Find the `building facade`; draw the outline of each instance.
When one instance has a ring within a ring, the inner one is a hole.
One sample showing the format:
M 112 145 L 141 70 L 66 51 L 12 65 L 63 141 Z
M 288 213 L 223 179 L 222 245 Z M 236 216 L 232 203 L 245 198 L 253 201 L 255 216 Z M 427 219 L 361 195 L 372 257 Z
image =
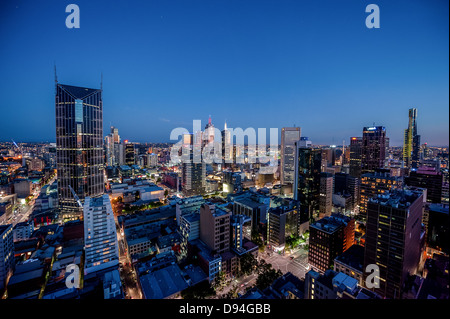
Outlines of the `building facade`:
M 56 119 L 56 154 L 59 203 L 63 219 L 75 219 L 81 216 L 81 211 L 71 191 L 70 186 L 82 202 L 86 196 L 97 196 L 103 194 L 104 189 L 103 122 L 102 90 L 66 85 L 57 83 L 55 99 Z

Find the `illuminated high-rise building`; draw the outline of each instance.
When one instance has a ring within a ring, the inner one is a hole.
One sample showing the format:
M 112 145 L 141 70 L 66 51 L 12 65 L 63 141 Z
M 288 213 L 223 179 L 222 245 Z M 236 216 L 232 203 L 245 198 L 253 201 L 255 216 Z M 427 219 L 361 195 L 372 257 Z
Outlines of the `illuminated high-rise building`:
M 135 147 L 133 143 L 128 143 L 128 141 L 125 141 L 125 147 L 124 145 L 125 153 L 125 164 L 130 166 L 136 164 L 136 154 Z
M 58 196 L 62 219 L 75 219 L 81 216 L 81 210 L 70 188 L 74 191 L 82 202 L 86 196 L 96 196 L 104 194 L 103 117 L 102 90 L 60 84 L 56 82 L 55 108 L 56 114 L 56 149 Z
M 311 218 L 318 216 L 319 211 L 320 193 L 321 167 L 321 149 L 301 146 L 300 147 L 301 141 L 297 143 L 295 162 L 294 194 L 294 199 L 300 201 L 300 213 Z
M 363 174 L 361 178 L 360 195 L 359 214 L 365 219 L 367 215 L 367 206 L 368 202 L 371 198 L 375 197 L 379 194 L 383 194 L 392 190 L 399 189 L 403 186 L 403 178 L 398 176 L 391 176 L 389 170 L 384 170 L 380 169 L 372 173 Z
M 425 200 L 423 190 L 417 189 L 403 189 L 382 194 L 368 201 L 364 264 L 363 270 L 369 265 L 375 265 L 379 267 L 379 287 L 374 289 L 375 292 L 384 297 L 391 299 L 400 299 L 404 290 L 406 281 L 409 276 L 415 275 L 419 265 L 421 246 L 422 218 Z M 364 282 L 370 273 L 363 272 Z
M 363 132 L 361 154 L 361 173 L 363 174 L 373 172 L 378 169 L 383 168 L 385 164 L 385 157 L 386 149 L 385 145 L 386 141 L 386 131 L 385 127 L 381 126 L 374 126 L 372 127 L 364 127 Z
M 206 180 L 206 166 L 205 162 L 201 158 L 197 160 L 194 156 L 194 143 L 195 143 L 193 134 L 184 134 L 183 137 L 183 150 L 182 177 L 181 181 L 182 191 L 185 196 L 201 195 L 205 192 Z
M 404 132 L 403 155 L 403 163 L 405 168 L 412 168 L 417 169 L 419 165 L 420 159 L 420 135 L 417 134 L 417 109 L 412 107 L 409 111 L 409 115 L 408 128 Z
M 295 143 L 300 141 L 301 135 L 301 127 L 283 127 L 281 131 L 281 158 L 280 179 L 282 185 L 289 185 L 294 183 L 295 173 L 295 155 L 296 147 Z
M 112 208 L 108 194 L 95 197 L 86 197 L 83 210 L 84 220 L 84 233 L 85 253 L 84 272 L 86 274 L 112 267 L 117 267 L 119 263 L 119 254 L 117 240 L 116 227 Z
M 350 153 L 349 158 L 350 156 L 349 162 L 350 166 L 349 171 L 350 175 L 354 177 L 360 178 L 361 174 L 362 156 L 362 137 L 351 137 L 350 140 L 350 145 L 349 150 Z

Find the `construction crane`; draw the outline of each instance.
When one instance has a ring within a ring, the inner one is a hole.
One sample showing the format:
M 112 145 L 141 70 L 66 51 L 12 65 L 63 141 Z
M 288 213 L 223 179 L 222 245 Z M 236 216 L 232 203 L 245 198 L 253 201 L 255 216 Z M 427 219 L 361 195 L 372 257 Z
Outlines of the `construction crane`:
M 83 208 L 83 206 L 79 198 L 71 186 L 70 185 L 68 186 L 72 193 L 74 198 L 75 198 L 76 201 L 80 208 Z

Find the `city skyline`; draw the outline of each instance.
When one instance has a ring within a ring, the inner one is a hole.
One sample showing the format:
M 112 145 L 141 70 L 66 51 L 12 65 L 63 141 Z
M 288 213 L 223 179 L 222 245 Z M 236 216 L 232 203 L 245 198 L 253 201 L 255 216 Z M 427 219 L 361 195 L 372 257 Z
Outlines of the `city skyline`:
M 205 125 L 210 114 L 216 127 L 222 128 L 226 120 L 228 127 L 278 128 L 280 140 L 282 127 L 302 127 L 302 135 L 310 137 L 313 144 L 340 145 L 344 139 L 347 146 L 351 136 L 360 136 L 363 127 L 375 124 L 386 127 L 391 146 L 402 146 L 410 107 L 418 110 L 418 131 L 424 143 L 435 146 L 448 146 L 448 30 L 448 3 L 395 2 L 378 1 L 382 16 L 381 29 L 371 30 L 364 25 L 366 4 L 352 1 L 343 5 L 330 2 L 316 4 L 287 1 L 276 4 L 272 1 L 240 3 L 220 1 L 213 6 L 206 3 L 188 4 L 176 1 L 176 9 L 165 3 L 155 2 L 132 8 L 122 4 L 78 2 L 81 13 L 81 29 L 67 29 L 64 24 L 66 16 L 65 5 L 22 3 L 12 1 L 1 5 L 1 28 L 15 31 L 0 34 L 3 45 L 1 67 L 3 75 L 0 87 L 4 117 L 8 119 L 0 129 L 0 140 L 23 142 L 55 141 L 55 119 L 53 114 L 54 70 L 56 64 L 59 83 L 85 87 L 99 88 L 103 73 L 104 120 L 103 135 L 107 135 L 110 124 L 117 127 L 124 139 L 134 142 L 177 142 L 169 139 L 171 130 L 181 126 L 190 130 L 193 119 L 201 119 Z M 94 47 L 96 50 L 71 50 L 59 45 L 55 38 L 65 39 L 69 43 L 83 43 L 82 48 Z M 35 26 L 25 21 L 43 20 Z M 18 93 L 25 85 L 28 94 Z M 43 39 L 37 33 L 50 35 Z

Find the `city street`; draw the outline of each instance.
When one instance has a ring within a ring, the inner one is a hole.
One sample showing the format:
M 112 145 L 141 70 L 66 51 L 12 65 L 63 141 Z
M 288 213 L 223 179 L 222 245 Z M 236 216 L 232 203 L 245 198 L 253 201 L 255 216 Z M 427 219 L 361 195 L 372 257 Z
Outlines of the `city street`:
M 274 269 L 281 270 L 283 274 L 290 272 L 300 279 L 305 278 L 305 274 L 311 269 L 308 263 L 308 255 L 306 250 L 302 248 L 298 248 L 290 252 L 288 252 L 284 255 L 272 252 L 259 253 L 258 260 L 264 260 L 268 263 L 271 264 Z M 257 274 L 253 273 L 251 275 L 234 279 L 218 294 L 225 296 L 236 284 L 239 288 L 238 292 L 242 295 L 244 294 L 246 289 L 256 284 Z
M 9 219 L 8 220 L 1 223 L 0 224 L 13 224 L 13 227 L 17 224 L 22 222 L 28 220 L 29 217 L 33 210 L 35 201 L 38 197 L 40 193 L 41 188 L 40 187 L 36 187 L 32 194 L 32 198 L 30 199 L 29 204 L 16 204 L 13 213 Z M 51 185 L 56 179 L 56 173 L 55 176 L 46 184 L 44 185 Z
M 291 255 L 291 253 L 287 253 L 284 255 L 272 252 L 268 255 L 265 253 L 261 255 L 261 258 L 265 260 L 267 263 L 272 264 L 273 269 L 278 269 L 285 273 L 290 272 L 294 275 L 301 279 L 305 277 L 306 272 L 308 272 L 310 268 L 308 261 L 308 256 L 307 251 L 301 248 L 296 248 Z

